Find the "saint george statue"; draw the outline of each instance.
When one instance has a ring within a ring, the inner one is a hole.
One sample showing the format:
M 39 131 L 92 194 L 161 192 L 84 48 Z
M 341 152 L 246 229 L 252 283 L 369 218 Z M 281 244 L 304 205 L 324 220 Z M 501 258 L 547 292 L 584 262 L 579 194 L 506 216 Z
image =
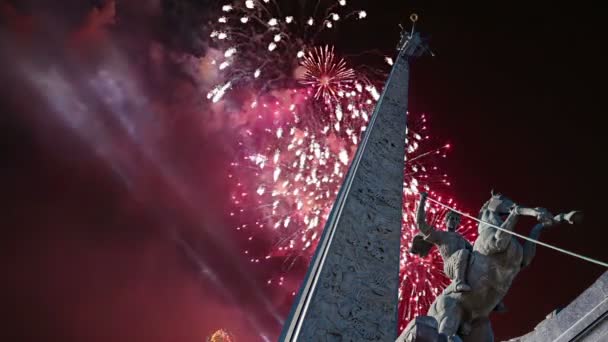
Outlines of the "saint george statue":
M 529 208 L 518 205 L 506 196 L 492 192 L 492 196 L 482 207 L 479 214 L 478 236 L 472 248 L 468 242 L 455 231 L 458 221 L 452 213 L 448 214 L 446 220 L 448 231 L 440 231 L 428 225 L 424 217 L 424 207 L 427 195 L 422 193 L 418 214 L 417 223 L 421 233 L 415 238 L 411 252 L 426 256 L 433 244 L 437 245 L 444 261 L 444 272 L 453 281 L 433 302 L 426 316 L 415 318 L 406 328 L 397 341 L 410 342 L 437 342 L 442 341 L 465 342 L 492 342 L 494 338 L 489 318 L 490 312 L 503 310 L 502 301 L 519 271 L 530 264 L 536 252 L 536 243 L 542 231 L 559 223 L 576 223 L 581 217 L 581 213 L 575 211 L 554 216 L 545 208 Z M 523 246 L 512 233 L 520 216 L 533 216 L 538 222 L 532 229 L 528 240 Z

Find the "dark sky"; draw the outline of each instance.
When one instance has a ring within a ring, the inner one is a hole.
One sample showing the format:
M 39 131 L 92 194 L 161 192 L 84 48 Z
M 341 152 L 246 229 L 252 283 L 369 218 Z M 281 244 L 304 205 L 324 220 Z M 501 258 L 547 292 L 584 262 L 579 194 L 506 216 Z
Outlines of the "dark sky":
M 179 118 L 158 123 L 170 125 L 172 132 L 161 138 L 165 160 L 169 160 L 179 180 L 203 191 L 185 196 L 159 180 L 165 178 L 144 155 L 135 153 L 136 167 L 126 162 L 128 172 L 120 178 L 83 143 L 88 137 L 77 137 L 48 116 L 45 99 L 11 67 L 18 56 L 34 57 L 69 71 L 65 74 L 79 81 L 78 74 L 106 58 L 98 51 L 76 71 L 71 69 L 76 58 L 61 51 L 59 37 L 45 38 L 37 48 L 19 56 L 15 47 L 0 46 L 0 57 L 6 72 L 1 78 L 0 194 L 5 211 L 0 221 L 5 235 L 0 241 L 4 278 L 1 294 L 3 316 L 12 318 L 9 330 L 2 329 L 12 341 L 31 340 L 92 341 L 126 340 L 139 341 L 200 340 L 219 325 L 209 320 L 228 322 L 246 321 L 231 308 L 236 301 L 244 312 L 254 312 L 264 305 L 248 272 L 238 261 L 238 246 L 216 233 L 229 225 L 219 213 L 226 212 L 225 204 L 217 200 L 225 191 L 223 168 L 226 160 L 222 135 L 210 135 L 201 140 L 197 130 L 202 123 L 189 119 L 186 108 L 178 106 Z M 349 49 L 376 48 L 387 51 L 398 42 L 398 22 L 405 23 L 413 10 L 421 17 L 416 28 L 430 35 L 435 58 L 425 57 L 415 62 L 411 80 L 410 111 L 430 114 L 434 134 L 449 138 L 454 147 L 446 166 L 456 194 L 464 208 L 477 208 L 487 199 L 492 187 L 529 206 L 542 206 L 556 212 L 575 208 L 587 211 L 585 224 L 575 227 L 561 227 L 542 236 L 544 241 L 608 262 L 603 214 L 606 206 L 603 161 L 606 146 L 603 128 L 605 77 L 602 30 L 597 9 L 580 1 L 563 6 L 550 1 L 506 2 L 369 1 L 356 0 L 371 13 L 364 33 L 340 37 L 340 44 Z M 492 317 L 498 340 L 526 333 L 550 311 L 571 301 L 603 272 L 603 268 L 540 247 L 533 264 L 519 275 L 505 301 L 510 312 Z M 159 10 L 154 6 L 139 8 L 141 2 L 124 1 L 118 18 L 140 18 L 126 25 L 134 36 L 122 42 L 135 52 L 127 56 L 134 62 L 142 58 L 141 36 L 158 34 L 163 23 L 148 20 L 145 13 Z M 53 34 L 58 26 L 68 32 L 80 24 L 91 6 L 68 0 L 74 10 L 45 9 L 71 23 L 51 26 Z M 174 229 L 199 244 L 194 246 L 209 264 L 198 264 L 175 247 Z M 212 286 L 203 284 L 195 271 L 209 268 L 218 271 L 232 297 L 226 298 Z M 18 32 L 30 32 L 34 26 L 45 27 L 39 18 L 9 16 L 2 6 L 2 19 L 11 19 Z M 160 98 L 173 87 L 182 86 L 174 77 L 152 73 L 145 76 L 161 78 L 162 88 L 146 90 Z M 118 134 L 109 149 L 117 152 L 136 150 Z M 94 28 L 87 39 L 105 48 L 104 38 Z M 247 325 L 235 324 L 234 332 L 242 334 L 259 322 L 248 321 Z M 189 33 L 197 24 L 178 20 L 184 27 L 171 28 Z M 175 13 L 202 13 L 201 4 Z M 518 231 L 525 233 L 534 222 L 522 221 Z M 191 42 L 188 36 L 171 43 L 181 47 Z M 90 94 L 77 90 L 74 96 L 89 99 Z M 200 214 L 191 210 L 190 204 L 205 208 Z M 159 127 L 147 127 L 151 136 Z M 276 323 L 261 322 L 276 329 Z M 165 1 L 184 4 L 189 1 Z

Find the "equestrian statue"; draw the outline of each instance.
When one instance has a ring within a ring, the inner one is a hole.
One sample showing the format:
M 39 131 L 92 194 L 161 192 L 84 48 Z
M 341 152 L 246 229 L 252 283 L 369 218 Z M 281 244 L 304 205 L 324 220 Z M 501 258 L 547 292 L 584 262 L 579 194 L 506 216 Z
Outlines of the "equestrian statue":
M 479 214 L 478 237 L 472 245 L 456 231 L 460 218 L 459 214 L 450 210 L 446 215 L 446 223 L 447 231 L 439 230 L 427 223 L 425 217 L 426 193 L 422 193 L 417 215 L 417 225 L 420 232 L 414 239 L 410 252 L 423 256 L 427 255 L 433 246 L 437 246 L 444 262 L 444 272 L 452 282 L 435 300 L 430 307 L 426 316 L 418 317 L 411 321 L 396 341 L 401 342 L 490 342 L 494 341 L 489 315 L 493 312 L 506 310 L 502 301 L 517 274 L 531 263 L 536 251 L 536 243 L 542 231 L 561 223 L 575 224 L 582 219 L 582 212 L 576 211 L 553 216 L 547 209 L 520 206 L 504 195 L 492 192 L 491 198 L 482 206 Z M 527 241 L 522 245 L 512 233 L 520 216 L 532 216 L 539 222 L 532 228 Z

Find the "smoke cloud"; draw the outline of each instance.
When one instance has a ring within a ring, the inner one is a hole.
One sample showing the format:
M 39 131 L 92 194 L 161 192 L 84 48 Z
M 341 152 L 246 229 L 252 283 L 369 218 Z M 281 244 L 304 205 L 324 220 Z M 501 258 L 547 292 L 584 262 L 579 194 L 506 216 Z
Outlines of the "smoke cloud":
M 217 329 L 226 328 L 243 341 L 273 339 L 281 320 L 268 293 L 258 287 L 259 274 L 245 267 L 240 247 L 235 241 L 227 213 L 228 195 L 224 192 L 226 171 L 231 157 L 231 124 L 207 103 L 202 89 L 212 75 L 205 66 L 205 55 L 214 51 L 204 44 L 205 14 L 212 2 L 188 1 L 68 1 L 58 7 L 39 0 L 1 3 L 0 59 L 7 73 L 0 77 L 5 115 L 1 122 L 7 133 L 2 138 L 8 156 L 1 174 L 8 215 L 3 223 L 11 232 L 1 248 L 10 261 L 5 285 L 9 315 L 16 321 L 6 333 L 10 340 L 119 341 L 200 341 Z

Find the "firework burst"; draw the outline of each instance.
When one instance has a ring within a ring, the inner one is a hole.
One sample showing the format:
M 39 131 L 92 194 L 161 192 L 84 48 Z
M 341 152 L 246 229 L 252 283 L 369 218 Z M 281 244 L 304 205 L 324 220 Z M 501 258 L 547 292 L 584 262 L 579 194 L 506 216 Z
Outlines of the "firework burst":
M 315 91 L 315 99 L 323 98 L 326 103 L 330 103 L 331 100 L 336 100 L 339 91 L 350 87 L 355 79 L 355 72 L 346 66 L 344 59 L 337 59 L 334 53 L 334 48 L 327 45 L 323 48 L 317 47 L 310 51 L 304 59 L 302 65 L 306 70 L 301 82 L 305 85 L 312 87 Z
M 231 334 L 224 330 L 220 329 L 215 332 L 209 337 L 205 340 L 208 342 L 234 342 L 235 340 L 232 334 Z
M 349 66 L 347 61 L 337 56 L 331 44 L 317 44 L 318 38 L 345 18 L 365 19 L 368 13 L 361 10 L 348 10 L 346 1 L 339 0 L 322 12 L 317 8 L 308 16 L 292 16 L 276 2 L 247 0 L 224 5 L 211 36 L 217 52 L 211 61 L 218 72 L 217 82 L 208 93 L 209 101 L 225 103 L 239 101 L 237 117 L 248 118 L 246 125 L 239 125 L 237 153 L 230 174 L 233 209 L 230 214 L 236 222 L 236 228 L 252 243 L 243 252 L 254 265 L 272 259 L 282 259 L 284 267 L 267 281 L 272 286 L 285 286 L 285 280 L 297 260 L 310 260 L 350 162 L 366 128 L 380 94 L 373 80 L 382 82 L 386 77 L 371 77 Z M 426 116 L 409 115 L 408 124 L 404 191 L 400 300 L 400 328 L 417 315 L 425 312 L 430 304 L 447 283 L 442 267 L 442 261 L 436 249 L 423 259 L 408 252 L 417 230 L 414 221 L 419 192 L 423 189 L 433 197 L 457 207 L 457 203 L 448 197 L 450 182 L 437 166 L 449 149 L 449 145 L 436 145 L 427 132 Z M 429 222 L 442 229 L 445 210 L 429 203 L 427 210 Z M 465 222 L 459 231 L 470 240 L 475 237 L 471 222 Z M 272 241 L 267 249 L 259 250 L 260 241 Z M 391 65 L 393 60 L 386 56 L 386 64 Z
M 245 129 L 239 140 L 239 156 L 232 166 L 234 171 L 229 177 L 238 180 L 232 198 L 245 222 L 236 229 L 251 232 L 254 226 L 257 231 L 269 229 L 279 238 L 264 258 L 283 256 L 294 262 L 299 256 L 309 257 L 347 169 L 350 158 L 353 154 L 369 119 L 372 106 L 360 98 L 373 98 L 371 93 L 361 88 L 361 92 L 342 98 L 338 97 L 332 104 L 334 111 L 328 111 L 326 106 L 315 102 L 311 89 L 286 90 L 279 96 L 264 96 L 258 99 L 255 106 L 244 114 L 254 116 L 263 124 Z M 254 223 L 248 221 L 252 216 L 257 218 Z M 255 262 L 259 262 L 259 258 L 251 258 Z M 254 232 L 251 239 L 256 237 Z
M 302 60 L 320 51 L 315 47 L 324 35 L 330 33 L 341 21 L 349 19 L 362 20 L 368 16 L 364 10 L 350 10 L 345 0 L 336 1 L 322 12 L 320 2 L 307 16 L 298 16 L 287 13 L 290 11 L 294 13 L 306 11 L 306 6 L 294 1 L 246 0 L 226 4 L 221 8 L 222 14 L 215 21 L 210 37 L 215 48 L 222 52 L 213 62 L 222 73 L 222 79 L 209 93 L 208 97 L 218 99 L 225 94 L 227 88 L 245 86 L 255 89 L 261 94 L 272 90 L 295 86 L 298 78 L 293 76 Z
M 334 129 L 324 129 L 317 131 L 305 123 L 319 121 L 313 117 L 316 112 L 308 112 L 312 117 L 298 122 L 296 115 L 276 121 L 276 127 L 256 130 L 248 130 L 241 141 L 242 154 L 239 160 L 233 164 L 233 173 L 229 176 L 236 181 L 233 197 L 235 208 L 233 214 L 243 221 L 236 229 L 247 234 L 248 239 L 253 242 L 262 236 L 274 236 L 272 247 L 261 255 L 255 255 L 249 250 L 244 250 L 252 263 L 259 263 L 269 259 L 282 258 L 285 267 L 267 282 L 281 286 L 296 260 L 307 260 L 311 258 L 351 159 L 355 152 L 358 140 L 354 141 Z M 401 283 L 399 292 L 401 329 L 415 316 L 425 313 L 431 303 L 449 281 L 443 273 L 443 262 L 436 248 L 425 258 L 409 253 L 413 239 L 417 232 L 415 219 L 420 190 L 428 191 L 432 197 L 456 207 L 457 203 L 451 198 L 441 195 L 448 192 L 450 184 L 446 174 L 442 173 L 437 165 L 441 159 L 445 158 L 450 146 L 446 144 L 433 148 L 433 139 L 427 135 L 423 135 L 426 130 L 426 117 L 410 115 L 404 181 L 403 221 L 400 268 Z M 446 210 L 430 202 L 426 210 L 429 222 L 439 229 L 446 229 L 443 220 Z M 458 231 L 471 241 L 475 238 L 475 225 L 470 221 L 465 221 Z M 261 112 L 275 113 L 288 106 L 278 101 L 263 104 Z M 350 137 L 356 137 L 362 133 L 361 129 Z M 308 101 L 305 95 L 301 95 L 303 101 Z
M 404 177 L 403 219 L 402 230 L 400 268 L 400 277 L 401 281 L 399 295 L 400 331 L 404 328 L 410 320 L 421 314 L 426 314 L 429 307 L 439 293 L 450 283 L 443 271 L 443 261 L 436 247 L 428 256 L 423 257 L 410 253 L 414 237 L 417 233 L 416 218 L 420 191 L 429 192 L 430 196 L 455 208 L 459 207 L 458 203 L 448 195 L 451 184 L 447 175 L 441 171 L 438 165 L 440 159 L 446 158 L 451 145 L 445 144 L 433 148 L 434 142 L 428 132 L 426 115 L 422 115 L 415 120 L 409 120 L 409 130 L 407 136 L 406 165 Z M 428 223 L 441 230 L 446 230 L 444 219 L 447 212 L 445 208 L 434 203 L 427 203 L 425 210 Z M 476 227 L 473 221 L 464 219 L 457 231 L 470 241 L 474 241 L 476 234 Z

